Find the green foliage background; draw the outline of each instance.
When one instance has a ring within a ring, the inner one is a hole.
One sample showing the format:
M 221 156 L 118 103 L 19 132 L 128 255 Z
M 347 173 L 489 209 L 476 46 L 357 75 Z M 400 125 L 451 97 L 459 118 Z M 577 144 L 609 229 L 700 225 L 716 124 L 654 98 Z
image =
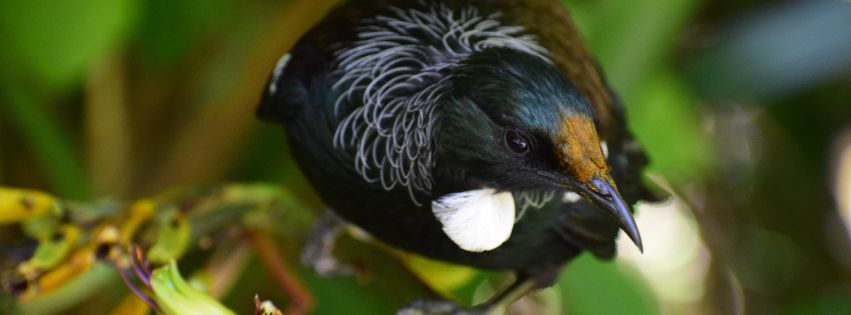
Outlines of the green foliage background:
M 577 314 L 656 314 L 662 312 L 729 314 L 744 300 L 746 312 L 760 314 L 848 314 L 851 310 L 851 263 L 847 235 L 830 190 L 833 177 L 850 177 L 831 168 L 831 153 L 851 117 L 851 31 L 851 4 L 839 1 L 814 1 L 780 5 L 769 1 L 641 0 L 565 0 L 612 83 L 628 107 L 628 122 L 652 160 L 650 171 L 665 178 L 695 211 L 687 217 L 696 222 L 712 257 L 701 301 L 688 310 L 673 308 L 651 290 L 647 280 L 631 265 L 599 262 L 586 255 L 569 265 L 555 287 L 538 295 L 544 310 Z M 307 204 L 319 211 L 321 204 L 289 158 L 281 130 L 254 120 L 253 110 L 268 73 L 277 58 L 332 5 L 333 1 L 139 0 L 0 1 L 0 181 L 2 185 L 42 189 L 71 199 L 88 200 L 105 196 L 130 200 L 178 186 L 221 181 L 273 182 L 283 184 Z M 343 254 L 367 266 L 368 276 L 321 278 L 304 269 L 298 271 L 318 299 L 316 314 L 387 314 L 416 297 L 433 296 L 433 289 L 451 281 L 441 274 L 421 277 L 381 249 L 349 239 L 343 242 Z M 24 314 L 103 313 L 127 292 L 109 268 L 97 268 L 67 289 L 36 305 L 0 306 L 0 310 Z M 254 291 L 276 301 L 285 301 L 254 260 L 224 303 L 243 313 L 250 311 Z M 451 295 L 467 304 L 477 299 L 483 286 L 504 283 L 502 275 L 462 270 L 463 283 L 451 286 Z M 293 211 L 302 219 L 280 233 L 288 257 L 297 263 L 297 250 L 316 211 Z M 113 291 L 91 300 L 86 298 L 106 287 Z M 783 13 L 786 19 L 777 24 L 769 16 Z M 424 270 L 447 270 L 435 265 Z

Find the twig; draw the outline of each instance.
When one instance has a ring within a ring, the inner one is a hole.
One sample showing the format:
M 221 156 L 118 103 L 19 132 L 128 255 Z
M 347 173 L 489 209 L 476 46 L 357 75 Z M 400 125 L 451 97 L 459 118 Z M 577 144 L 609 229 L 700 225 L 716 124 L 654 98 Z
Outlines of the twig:
M 296 315 L 308 314 L 314 307 L 314 298 L 300 281 L 276 247 L 275 242 L 262 232 L 248 231 L 247 236 L 251 245 L 266 268 L 271 274 L 278 285 L 291 298 L 292 306 L 285 309 L 287 314 Z

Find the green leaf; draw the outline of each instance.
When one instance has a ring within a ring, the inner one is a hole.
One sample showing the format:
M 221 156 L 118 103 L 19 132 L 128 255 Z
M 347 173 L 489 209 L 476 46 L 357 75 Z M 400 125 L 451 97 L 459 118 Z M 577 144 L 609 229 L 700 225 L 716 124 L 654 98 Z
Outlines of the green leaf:
M 148 257 L 149 261 L 155 264 L 162 264 L 174 259 L 178 259 L 183 256 L 190 244 L 191 240 L 191 227 L 186 217 L 182 216 L 177 210 L 171 210 L 159 223 L 159 230 L 157 236 L 156 241 L 148 252 Z
M 662 72 L 646 81 L 643 89 L 634 99 L 631 108 L 627 113 L 630 126 L 638 140 L 644 147 L 650 159 L 650 169 L 675 182 L 700 176 L 706 173 L 715 162 L 712 140 L 701 129 L 702 121 L 696 107 L 697 99 L 679 79 L 669 72 Z
M 135 36 L 141 50 L 155 61 L 166 65 L 173 66 L 185 61 L 185 58 L 192 56 L 193 50 L 204 34 L 213 30 L 213 26 L 227 24 L 228 19 L 234 19 L 233 15 L 240 7 L 230 0 L 184 0 L 180 1 L 160 0 L 147 0 L 142 11 L 142 18 Z
M 53 88 L 62 88 L 71 86 L 82 74 L 89 65 L 103 55 L 120 41 L 134 20 L 137 4 L 135 0 L 65 0 L 61 1 L 41 0 L 29 0 L 25 1 L 0 1 L 0 39 L 4 47 L 0 52 L 0 63 L 3 69 Z
M 36 98 L 33 92 L 28 91 L 21 82 L 0 73 L 0 106 L 0 115 L 9 121 L 30 148 L 41 170 L 56 193 L 65 197 L 75 199 L 83 199 L 88 197 L 87 178 L 83 170 L 79 149 L 74 146 L 68 131 L 55 122 L 45 111 Z
M 151 286 L 154 293 L 153 298 L 166 315 L 191 315 L 195 314 L 220 315 L 231 315 L 235 313 L 220 303 L 215 299 L 192 287 L 184 280 L 179 271 L 176 264 L 173 260 L 170 264 L 155 269 L 152 273 L 150 281 Z
M 563 308 L 562 313 L 578 315 L 587 315 L 630 314 L 634 315 L 659 314 L 660 310 L 648 285 L 634 273 L 626 272 L 622 267 L 610 262 L 602 262 L 587 254 L 583 254 L 568 265 L 559 278 L 558 287 L 561 291 Z
M 603 1 L 595 8 L 593 25 L 587 25 L 590 34 L 586 34 L 593 52 L 598 57 L 607 73 L 609 80 L 618 92 L 623 95 L 629 106 L 633 94 L 641 89 L 643 80 L 664 63 L 665 57 L 671 54 L 679 31 L 697 7 L 698 0 L 649 0 L 647 1 Z

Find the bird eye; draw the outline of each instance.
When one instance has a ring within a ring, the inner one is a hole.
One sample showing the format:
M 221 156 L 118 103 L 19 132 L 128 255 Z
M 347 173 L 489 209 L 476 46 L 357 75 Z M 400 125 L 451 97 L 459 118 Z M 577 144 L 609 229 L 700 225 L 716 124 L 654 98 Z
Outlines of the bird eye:
M 527 153 L 529 150 L 529 142 L 525 136 L 518 131 L 514 129 L 507 129 L 505 135 L 505 145 L 513 152 L 519 154 Z

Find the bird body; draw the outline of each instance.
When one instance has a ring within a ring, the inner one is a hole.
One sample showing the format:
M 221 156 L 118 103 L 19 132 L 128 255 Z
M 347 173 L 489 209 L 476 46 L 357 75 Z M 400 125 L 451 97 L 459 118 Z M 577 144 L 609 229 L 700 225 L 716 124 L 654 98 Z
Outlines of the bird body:
M 619 225 L 640 245 L 640 240 L 626 206 L 648 195 L 640 182 L 640 172 L 647 160 L 625 127 L 623 113 L 559 1 L 387 1 L 349 1 L 333 10 L 325 20 L 308 32 L 276 66 L 258 111 L 261 117 L 284 124 L 292 154 L 323 200 L 343 218 L 387 244 L 438 259 L 483 268 L 534 274 L 557 269 L 585 249 L 602 258 L 612 258 Z

